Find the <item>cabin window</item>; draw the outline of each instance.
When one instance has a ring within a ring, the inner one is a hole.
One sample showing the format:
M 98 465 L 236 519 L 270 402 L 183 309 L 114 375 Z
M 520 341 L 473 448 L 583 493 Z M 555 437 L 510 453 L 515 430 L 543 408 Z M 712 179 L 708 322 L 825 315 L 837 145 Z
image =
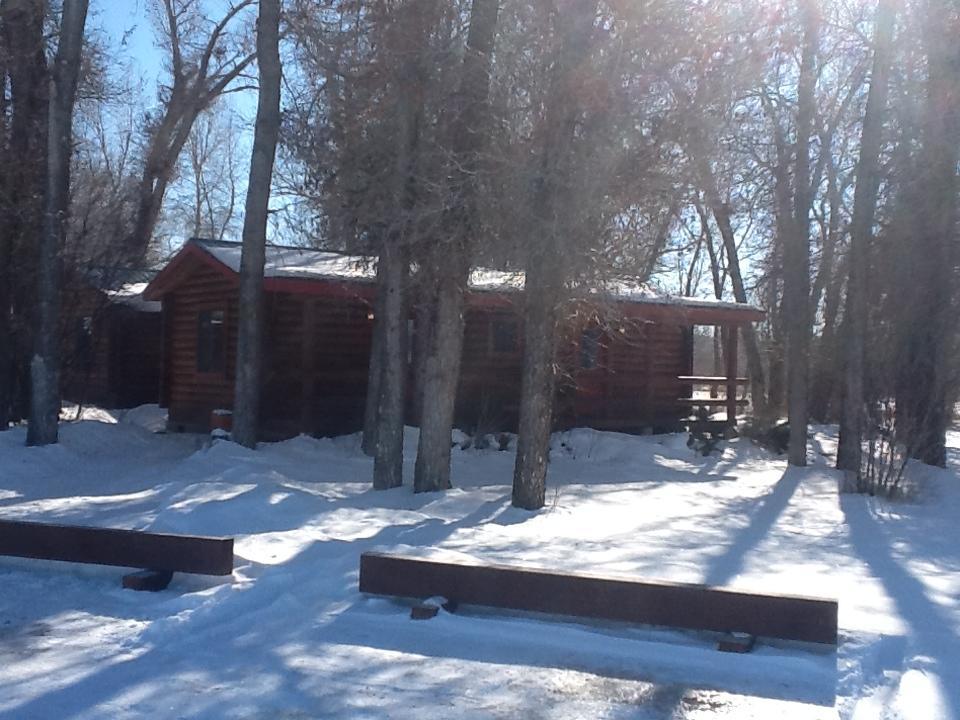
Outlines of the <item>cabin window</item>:
M 491 331 L 491 344 L 493 353 L 512 353 L 517 351 L 518 347 L 518 324 L 516 320 L 511 318 L 501 318 L 492 320 Z
M 584 369 L 593 369 L 598 367 L 599 361 L 601 330 L 597 327 L 591 327 L 582 332 L 580 344 L 580 367 Z
M 225 313 L 221 310 L 204 310 L 199 313 L 198 317 L 197 340 L 197 372 L 214 373 L 223 373 L 225 369 Z

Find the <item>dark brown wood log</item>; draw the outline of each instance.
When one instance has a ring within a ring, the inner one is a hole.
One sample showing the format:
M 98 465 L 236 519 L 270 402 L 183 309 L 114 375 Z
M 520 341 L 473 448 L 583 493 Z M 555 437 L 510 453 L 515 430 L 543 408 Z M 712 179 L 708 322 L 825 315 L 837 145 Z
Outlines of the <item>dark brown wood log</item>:
M 16 521 L 0 520 L 0 555 L 29 558 L 213 575 L 230 575 L 233 570 L 233 538 L 190 536 L 137 531 Z
M 156 592 L 161 591 L 167 588 L 172 579 L 173 575 L 172 571 L 160 570 L 144 570 L 124 575 L 122 579 L 122 587 L 126 589 L 131 589 L 137 591 Z
M 731 633 L 719 640 L 717 649 L 722 652 L 740 653 L 741 654 L 750 652 L 755 645 L 756 637 L 746 633 Z
M 698 585 L 652 582 L 498 565 L 460 565 L 409 557 L 369 552 L 361 555 L 359 588 L 361 592 L 416 598 L 442 596 L 459 603 L 572 616 L 639 623 L 697 630 L 746 633 L 764 637 L 829 644 L 837 644 L 838 602 L 833 600 L 794 596 L 753 594 Z

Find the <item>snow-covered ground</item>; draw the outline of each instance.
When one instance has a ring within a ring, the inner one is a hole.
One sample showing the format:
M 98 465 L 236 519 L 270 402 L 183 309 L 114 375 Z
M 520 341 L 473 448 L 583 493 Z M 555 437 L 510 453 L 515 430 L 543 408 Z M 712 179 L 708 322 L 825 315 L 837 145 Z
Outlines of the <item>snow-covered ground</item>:
M 249 451 L 230 443 L 189 435 L 156 435 L 157 413 L 145 407 L 125 414 L 86 410 L 81 422 L 64 423 L 59 446 L 25 449 L 22 428 L 0 434 L 0 518 L 236 536 L 236 571 L 230 579 L 177 575 L 168 590 L 155 594 L 121 590 L 119 569 L 0 558 L 0 720 L 11 718 L 779 718 L 960 718 L 960 432 L 952 433 L 950 470 L 916 469 L 917 494 L 908 501 L 890 502 L 859 496 L 839 498 L 828 458 L 835 443 L 824 427 L 811 440 L 815 464 L 800 471 L 743 439 L 727 442 L 721 453 L 704 459 L 688 450 L 683 436 L 636 437 L 580 429 L 555 437 L 547 508 L 534 514 L 509 507 L 513 452 L 454 449 L 453 491 L 415 496 L 408 486 L 383 493 L 370 489 L 371 462 L 359 452 L 357 437 L 319 440 L 303 437 Z M 840 598 L 841 642 L 836 652 L 811 646 L 763 643 L 749 655 L 722 654 L 706 635 L 472 610 L 414 622 L 401 602 L 357 593 L 358 555 L 371 548 L 436 551 L 453 557 Z M 416 440 L 413 430 L 407 436 L 409 474 Z

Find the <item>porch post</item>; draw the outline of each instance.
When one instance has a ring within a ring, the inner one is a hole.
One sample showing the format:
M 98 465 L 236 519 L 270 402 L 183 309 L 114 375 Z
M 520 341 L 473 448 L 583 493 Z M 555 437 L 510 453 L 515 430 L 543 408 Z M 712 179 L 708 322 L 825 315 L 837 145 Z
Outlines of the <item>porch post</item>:
M 724 328 L 725 340 L 726 388 L 726 423 L 732 427 L 736 426 L 737 400 L 737 382 L 738 368 L 737 355 L 738 325 L 726 325 Z

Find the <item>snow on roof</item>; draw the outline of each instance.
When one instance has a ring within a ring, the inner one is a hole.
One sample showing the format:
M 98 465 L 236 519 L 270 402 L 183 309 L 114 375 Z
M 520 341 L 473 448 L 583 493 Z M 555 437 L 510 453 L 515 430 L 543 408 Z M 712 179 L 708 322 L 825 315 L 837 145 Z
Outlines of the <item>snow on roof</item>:
M 143 298 L 143 293 L 149 283 L 145 282 L 138 282 L 136 283 L 127 283 L 113 290 L 107 290 L 106 292 L 112 303 L 121 304 L 141 312 L 160 312 L 161 308 L 161 303 L 157 301 L 148 301 Z
M 375 281 L 374 259 L 369 256 L 350 255 L 335 251 L 272 245 L 266 247 L 264 278 L 328 279 L 367 282 Z M 705 298 L 693 298 L 662 293 L 645 284 L 630 280 L 616 280 L 604 284 L 600 292 L 631 303 L 675 306 L 690 308 L 747 310 L 760 311 L 752 305 Z M 507 292 L 522 291 L 524 284 L 524 273 L 516 271 L 506 271 L 480 268 L 471 272 L 470 286 L 474 291 Z M 241 254 L 240 243 L 223 241 L 193 240 L 199 246 L 232 271 L 239 273 Z
M 674 295 L 657 290 L 644 283 L 620 279 L 607 284 L 604 290 L 611 295 L 625 301 L 637 303 L 663 305 L 676 305 L 686 307 L 741 310 L 748 309 L 754 311 L 761 312 L 760 308 L 749 304 L 714 299 Z
M 264 277 L 273 278 L 293 278 L 310 279 L 314 278 L 371 281 L 375 279 L 375 272 L 371 258 L 362 256 L 352 256 L 337 252 L 303 248 L 268 245 L 266 251 Z M 235 272 L 240 273 L 241 243 L 195 240 L 195 242 L 219 261 Z

